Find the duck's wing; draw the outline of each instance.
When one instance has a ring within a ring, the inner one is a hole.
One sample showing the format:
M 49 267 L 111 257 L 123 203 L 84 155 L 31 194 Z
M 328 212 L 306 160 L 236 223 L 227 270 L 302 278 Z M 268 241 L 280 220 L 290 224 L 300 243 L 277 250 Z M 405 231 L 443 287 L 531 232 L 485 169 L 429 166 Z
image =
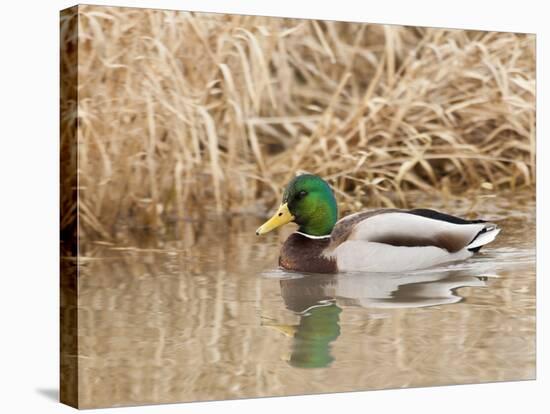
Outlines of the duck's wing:
M 374 268 L 379 269 L 389 266 L 387 271 L 404 270 L 426 267 L 445 262 L 465 259 L 484 245 L 492 241 L 500 231 L 495 224 L 479 220 L 466 220 L 428 209 L 404 210 L 387 209 L 360 213 L 345 218 L 337 223 L 331 235 L 331 244 L 326 253 L 336 255 L 339 270 L 343 270 L 342 264 L 350 270 L 365 270 L 373 268 L 372 263 L 378 263 Z

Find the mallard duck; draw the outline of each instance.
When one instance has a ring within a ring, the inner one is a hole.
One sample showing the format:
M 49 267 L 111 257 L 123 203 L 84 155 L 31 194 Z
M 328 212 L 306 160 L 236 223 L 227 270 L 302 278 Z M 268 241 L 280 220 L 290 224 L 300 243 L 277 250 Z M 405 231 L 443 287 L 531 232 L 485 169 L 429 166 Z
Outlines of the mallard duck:
M 296 223 L 299 228 L 284 241 L 278 263 L 284 269 L 300 272 L 323 273 L 352 272 L 402 272 L 432 267 L 440 264 L 468 259 L 484 245 L 493 241 L 500 231 L 496 224 L 480 220 L 468 220 L 428 209 L 382 209 L 356 213 L 338 220 L 338 208 L 332 189 L 321 177 L 310 174 L 302 174 L 293 178 L 284 191 L 282 202 L 275 214 L 255 231 L 258 236 L 264 234 L 290 222 Z

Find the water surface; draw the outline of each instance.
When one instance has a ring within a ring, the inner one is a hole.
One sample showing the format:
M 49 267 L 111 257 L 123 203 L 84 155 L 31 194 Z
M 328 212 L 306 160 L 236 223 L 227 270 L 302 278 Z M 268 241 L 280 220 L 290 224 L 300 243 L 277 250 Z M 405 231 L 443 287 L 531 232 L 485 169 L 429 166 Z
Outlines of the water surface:
M 237 218 L 190 222 L 177 237 L 154 238 L 115 245 L 104 243 L 88 243 L 79 276 L 79 382 L 81 407 L 92 407 L 282 395 L 531 379 L 535 378 L 535 220 L 533 202 L 487 200 L 477 210 L 503 227 L 498 239 L 473 259 L 457 264 L 406 274 L 367 274 L 303 275 L 281 271 L 276 265 L 280 245 L 291 229 L 259 238 L 253 232 L 262 220 Z M 461 213 L 467 209 L 462 205 L 446 206 L 448 212 Z

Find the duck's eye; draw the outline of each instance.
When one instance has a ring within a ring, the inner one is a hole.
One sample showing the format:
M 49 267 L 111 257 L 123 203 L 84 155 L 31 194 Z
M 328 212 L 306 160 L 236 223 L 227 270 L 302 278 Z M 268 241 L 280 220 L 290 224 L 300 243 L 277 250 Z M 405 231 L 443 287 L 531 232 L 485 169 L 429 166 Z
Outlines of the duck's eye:
M 307 194 L 307 192 L 303 190 L 298 193 L 298 198 L 300 198 L 300 199 L 306 196 Z

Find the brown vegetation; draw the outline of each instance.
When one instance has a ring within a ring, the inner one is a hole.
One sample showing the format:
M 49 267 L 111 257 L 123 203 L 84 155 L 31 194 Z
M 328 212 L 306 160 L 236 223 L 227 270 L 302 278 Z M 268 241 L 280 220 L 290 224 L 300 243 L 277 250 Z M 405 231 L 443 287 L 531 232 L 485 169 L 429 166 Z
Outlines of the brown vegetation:
M 531 35 L 230 15 L 202 14 L 168 11 L 80 6 L 78 86 L 80 224 L 85 232 L 111 238 L 119 224 L 159 228 L 171 220 L 179 220 L 208 211 L 260 214 L 273 207 L 287 181 L 300 169 L 328 178 L 346 211 L 369 206 L 407 205 L 412 190 L 444 194 L 461 194 L 468 190 L 500 191 L 524 186 L 533 189 L 535 177 L 535 37 Z

